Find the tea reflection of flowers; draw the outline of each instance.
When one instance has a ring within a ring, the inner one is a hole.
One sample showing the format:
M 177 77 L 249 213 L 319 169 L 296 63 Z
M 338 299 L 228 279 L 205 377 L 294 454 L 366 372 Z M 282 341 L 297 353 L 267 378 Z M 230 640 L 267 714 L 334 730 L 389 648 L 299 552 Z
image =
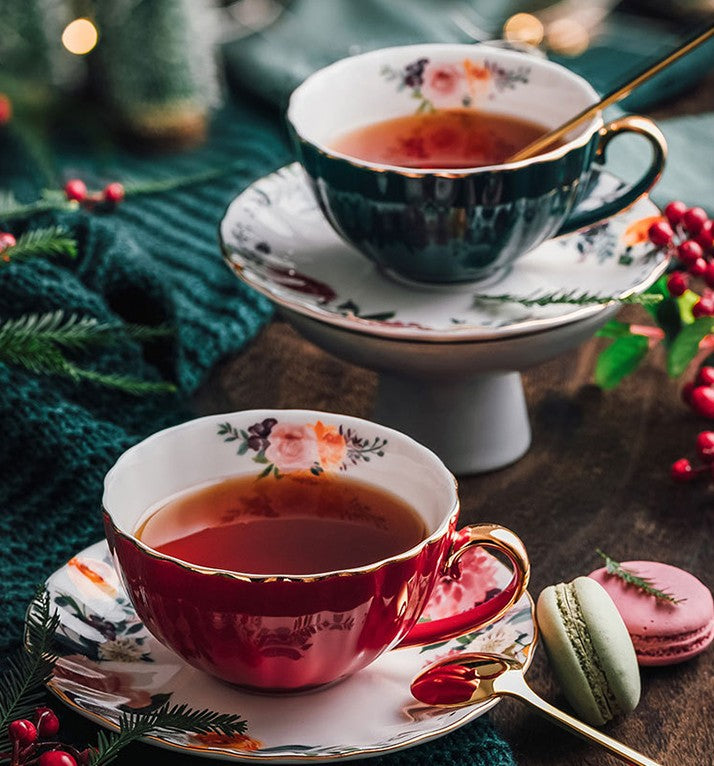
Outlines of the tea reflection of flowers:
M 265 451 L 265 456 L 268 461 L 273 464 L 282 472 L 310 469 L 319 459 L 316 434 L 312 426 L 306 425 L 284 424 L 275 424 L 270 433 L 269 445 Z
M 207 732 L 191 736 L 193 741 L 206 747 L 225 748 L 234 750 L 251 751 L 255 751 L 262 748 L 262 742 L 243 734 L 224 735 L 217 732 Z
M 93 697 L 112 705 L 125 705 L 130 708 L 141 709 L 151 704 L 151 695 L 147 690 L 135 688 L 137 682 L 133 673 L 113 671 L 80 655 L 68 655 L 57 660 L 54 669 L 54 684 L 62 690 L 87 696 L 87 689 L 93 690 Z
M 340 467 L 346 455 L 347 448 L 345 439 L 336 426 L 327 426 L 319 421 L 315 424 L 314 429 L 317 440 L 317 447 L 319 458 L 319 462 L 322 468 L 327 469 Z
M 128 638 L 118 638 L 118 639 L 107 641 L 98 645 L 98 654 L 100 659 L 107 661 L 130 662 L 140 660 L 144 652 L 142 648 L 135 639 Z

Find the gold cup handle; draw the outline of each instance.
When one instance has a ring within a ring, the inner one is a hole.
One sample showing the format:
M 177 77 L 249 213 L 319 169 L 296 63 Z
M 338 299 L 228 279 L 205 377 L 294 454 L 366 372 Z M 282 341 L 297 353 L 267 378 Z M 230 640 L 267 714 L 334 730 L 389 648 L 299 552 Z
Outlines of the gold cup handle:
M 653 151 L 650 163 L 640 179 L 626 188 L 614 199 L 606 201 L 595 209 L 585 210 L 575 209 L 566 220 L 557 233 L 558 236 L 595 224 L 620 212 L 633 204 L 656 184 L 664 170 L 667 154 L 667 144 L 664 135 L 652 120 L 638 115 L 629 115 L 614 120 L 600 128 L 598 145 L 595 152 L 595 162 L 602 166 L 605 162 L 607 147 L 615 137 L 627 132 L 638 134 L 649 142 Z
M 441 642 L 477 630 L 498 620 L 526 591 L 530 574 L 530 564 L 524 544 L 514 532 L 497 524 L 480 524 L 466 526 L 460 530 L 450 552 L 443 565 L 442 576 L 458 580 L 460 573 L 460 559 L 467 550 L 474 547 L 482 547 L 505 555 L 511 564 L 513 574 L 510 583 L 493 598 L 468 610 L 451 616 L 430 621 L 417 623 L 398 644 L 399 648 Z

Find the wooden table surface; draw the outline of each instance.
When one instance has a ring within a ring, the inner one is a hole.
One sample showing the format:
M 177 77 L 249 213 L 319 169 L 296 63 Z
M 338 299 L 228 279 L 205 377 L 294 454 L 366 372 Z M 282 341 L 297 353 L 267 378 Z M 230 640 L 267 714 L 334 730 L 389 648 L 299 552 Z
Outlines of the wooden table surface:
M 707 426 L 680 402 L 677 382 L 668 380 L 658 354 L 613 392 L 602 392 L 590 382 L 600 342 L 594 338 L 576 351 L 527 371 L 523 376 L 533 433 L 532 447 L 524 458 L 508 468 L 486 475 L 461 478 L 462 522 L 493 521 L 512 527 L 525 541 L 532 561 L 531 593 L 536 596 L 545 586 L 586 574 L 602 564 L 595 551 L 598 546 L 619 560 L 654 559 L 682 567 L 714 586 L 713 484 L 676 485 L 669 479 L 669 466 L 678 456 L 691 455 L 696 434 Z M 197 397 L 196 406 L 202 414 L 258 407 L 311 408 L 370 418 L 376 387 L 376 375 L 333 359 L 299 337 L 287 324 L 276 320 L 245 353 L 220 365 Z M 642 669 L 643 697 L 635 713 L 605 727 L 605 731 L 668 766 L 698 766 L 714 763 L 714 649 L 680 666 Z M 600 765 L 615 762 L 610 756 L 550 724 L 514 700 L 504 700 L 491 716 L 512 747 L 520 766 Z M 567 710 L 542 648 L 538 650 L 527 678 L 539 695 Z M 638 308 L 628 307 L 623 318 L 642 317 Z

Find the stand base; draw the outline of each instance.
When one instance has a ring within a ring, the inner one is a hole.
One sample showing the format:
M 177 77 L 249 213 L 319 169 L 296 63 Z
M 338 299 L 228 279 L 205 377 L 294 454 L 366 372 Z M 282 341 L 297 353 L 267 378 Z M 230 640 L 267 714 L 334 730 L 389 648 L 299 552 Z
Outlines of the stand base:
M 374 416 L 375 420 L 405 433 L 434 451 L 453 473 L 462 475 L 486 472 L 509 465 L 523 456 L 530 446 L 531 435 L 521 378 L 518 372 L 486 373 L 451 382 L 398 376 L 381 372 Z

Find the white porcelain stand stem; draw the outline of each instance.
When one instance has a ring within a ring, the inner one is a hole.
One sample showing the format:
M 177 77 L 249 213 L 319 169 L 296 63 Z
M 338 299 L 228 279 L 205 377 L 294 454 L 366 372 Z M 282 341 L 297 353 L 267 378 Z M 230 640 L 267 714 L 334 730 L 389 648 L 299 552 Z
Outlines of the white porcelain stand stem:
M 454 474 L 461 475 L 485 472 L 506 466 L 522 457 L 530 446 L 531 432 L 520 374 L 516 372 L 486 373 L 452 381 L 407 377 L 381 372 L 379 376 L 378 391 L 373 419 L 409 435 L 434 451 Z

